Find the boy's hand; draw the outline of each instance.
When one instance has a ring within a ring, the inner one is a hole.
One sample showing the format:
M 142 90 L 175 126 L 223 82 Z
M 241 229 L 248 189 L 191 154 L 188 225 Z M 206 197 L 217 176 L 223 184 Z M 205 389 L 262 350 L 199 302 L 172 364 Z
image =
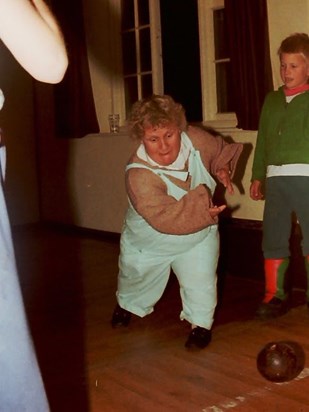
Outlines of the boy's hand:
M 257 180 L 253 180 L 250 186 L 250 197 L 254 200 L 259 200 L 263 199 L 263 194 L 261 190 L 261 181 Z

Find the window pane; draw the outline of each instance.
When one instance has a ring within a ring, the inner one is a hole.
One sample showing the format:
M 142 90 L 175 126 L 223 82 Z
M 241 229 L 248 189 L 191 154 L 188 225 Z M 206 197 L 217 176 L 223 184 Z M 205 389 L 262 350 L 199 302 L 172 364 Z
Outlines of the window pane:
M 152 93 L 152 75 L 150 74 L 146 74 L 148 75 L 142 75 L 142 79 L 141 77 L 142 83 L 142 97 L 144 98 L 150 96 Z
M 231 87 L 231 83 L 227 80 L 231 78 L 230 67 L 230 62 L 226 62 L 222 63 L 216 63 L 216 75 L 217 97 L 217 107 L 218 113 L 228 113 L 234 111 L 234 102 L 233 95 Z
M 138 98 L 137 77 L 136 76 L 127 78 L 124 80 L 125 84 L 125 99 L 126 113 L 128 114 L 131 108 L 133 103 L 138 100 Z
M 200 56 L 198 22 L 198 16 L 197 1 L 189 0 L 160 0 L 160 11 L 162 35 L 162 51 L 164 86 L 164 92 L 171 95 L 185 107 L 188 122 L 202 121 L 202 104 L 201 87 Z
M 216 60 L 225 58 L 229 57 L 229 55 L 227 37 L 225 22 L 225 9 L 214 10 L 214 28 L 215 50 L 215 58 Z
M 135 25 L 134 20 L 134 0 L 122 0 L 121 6 L 122 12 L 122 30 L 131 29 L 129 28 L 134 28 Z
M 151 36 L 149 0 L 122 0 L 122 11 L 124 14 L 123 23 L 122 40 L 123 70 L 125 89 L 125 98 L 126 114 L 129 111 L 133 103 L 140 98 L 152 94 L 153 73 L 152 69 Z M 135 15 L 135 22 L 133 18 Z
M 123 58 L 123 66 L 124 74 L 126 75 L 136 73 L 137 69 L 136 62 L 136 52 L 135 33 L 133 32 L 128 32 L 123 34 L 122 38 L 123 44 L 122 42 Z
M 149 27 L 144 29 L 140 30 L 140 49 L 141 67 L 141 71 L 150 71 L 151 69 L 151 50 L 150 35 L 150 31 Z
M 148 25 L 150 20 L 149 19 L 149 5 L 148 0 L 138 0 L 138 8 L 139 22 L 139 26 L 144 25 Z

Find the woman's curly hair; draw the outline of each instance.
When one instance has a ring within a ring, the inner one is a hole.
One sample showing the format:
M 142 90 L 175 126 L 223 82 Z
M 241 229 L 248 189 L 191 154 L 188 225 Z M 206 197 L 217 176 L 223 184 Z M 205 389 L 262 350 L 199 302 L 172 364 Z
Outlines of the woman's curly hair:
M 167 95 L 152 95 L 133 104 L 128 121 L 128 125 L 131 137 L 138 140 L 142 139 L 144 135 L 144 129 L 147 127 L 163 127 L 171 123 L 176 124 L 178 128 L 182 131 L 186 130 L 187 126 L 187 122 L 184 109 L 182 105 L 175 102 L 171 96 Z

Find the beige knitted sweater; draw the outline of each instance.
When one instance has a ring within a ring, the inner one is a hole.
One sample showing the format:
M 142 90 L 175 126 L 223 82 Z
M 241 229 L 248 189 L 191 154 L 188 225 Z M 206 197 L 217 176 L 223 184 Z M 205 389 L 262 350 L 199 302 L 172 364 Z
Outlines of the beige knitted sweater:
M 149 170 L 138 168 L 131 168 L 126 173 L 126 187 L 128 196 L 133 207 L 154 229 L 162 233 L 177 235 L 182 235 L 195 233 L 209 226 L 218 222 L 218 218 L 213 219 L 209 213 L 209 207 L 213 206 L 211 194 L 209 190 L 202 184 L 193 189 L 190 189 L 190 175 L 185 182 L 171 176 L 166 176 L 174 183 L 188 192 L 179 201 L 167 194 L 167 187 L 161 178 Z M 221 136 L 214 136 L 201 128 L 193 126 L 189 126 L 186 132 L 190 139 L 195 149 L 199 150 L 202 162 L 209 173 L 214 177 L 218 170 L 228 165 L 230 169 L 232 178 L 238 160 L 243 148 L 242 144 L 236 143 L 228 144 Z M 146 165 L 151 168 L 152 166 L 139 158 L 135 152 L 130 159 L 129 163 L 138 163 Z M 187 171 L 187 167 L 183 170 Z

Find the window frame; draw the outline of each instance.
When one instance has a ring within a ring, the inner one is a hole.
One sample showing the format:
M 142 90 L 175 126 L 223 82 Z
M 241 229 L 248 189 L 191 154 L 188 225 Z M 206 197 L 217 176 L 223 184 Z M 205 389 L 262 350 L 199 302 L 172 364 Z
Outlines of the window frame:
M 224 0 L 198 0 L 199 31 L 200 37 L 200 51 L 201 76 L 202 92 L 202 103 L 203 123 L 216 128 L 235 128 L 237 123 L 236 113 L 218 113 L 217 106 L 216 77 L 215 47 L 214 30 L 214 18 L 213 14 L 216 9 L 224 8 Z
M 161 30 L 160 17 L 160 5 L 159 0 L 149 0 L 150 26 L 151 50 L 152 66 L 153 92 L 157 94 L 162 94 L 164 90 L 163 79 L 163 73 L 162 50 Z
M 158 0 L 148 0 L 149 10 L 149 24 L 143 25 L 138 25 L 138 4 L 139 0 L 133 0 L 134 14 L 135 25 L 130 31 L 135 32 L 136 52 L 136 63 L 137 65 L 135 74 L 137 81 L 137 93 L 138 99 L 142 99 L 142 76 L 146 74 L 151 74 L 152 78 L 152 89 L 153 93 L 162 94 L 164 89 L 163 84 L 163 70 L 162 57 L 161 36 L 160 13 L 160 4 Z M 149 27 L 150 39 L 151 65 L 151 70 L 142 71 L 140 65 L 141 60 L 140 55 L 140 32 L 144 27 Z M 128 75 L 122 75 L 122 84 L 124 85 L 126 77 L 132 77 L 132 74 Z M 125 102 L 125 90 L 122 95 Z M 124 107 L 124 114 L 125 112 L 125 103 L 123 103 Z
M 237 120 L 235 113 L 218 113 L 217 108 L 216 75 L 215 53 L 214 30 L 213 11 L 224 6 L 224 0 L 197 0 L 198 10 L 199 39 L 200 43 L 201 90 L 202 98 L 202 123 L 218 129 L 232 129 L 236 128 Z M 149 0 L 149 6 L 150 30 L 151 54 L 152 74 L 153 93 L 161 94 L 164 92 L 163 75 L 162 49 L 161 36 L 160 13 L 160 0 Z M 125 101 L 123 77 L 114 89 L 113 98 L 113 106 L 118 107 L 123 114 L 122 118 L 125 118 Z M 137 8 L 137 0 L 134 0 L 134 7 Z M 118 3 L 120 9 L 120 0 Z

